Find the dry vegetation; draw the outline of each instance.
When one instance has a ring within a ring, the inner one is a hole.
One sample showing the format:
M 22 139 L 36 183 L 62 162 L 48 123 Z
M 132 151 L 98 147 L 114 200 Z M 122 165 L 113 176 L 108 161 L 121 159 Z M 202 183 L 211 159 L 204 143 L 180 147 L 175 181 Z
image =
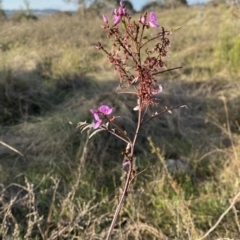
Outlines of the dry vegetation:
M 134 100 L 128 96 L 116 94 L 117 78 L 103 55 L 94 48 L 98 40 L 107 45 L 104 32 L 100 29 L 101 20 L 98 14 L 88 13 L 83 15 L 79 13 L 72 16 L 64 15 L 56 15 L 35 21 L 5 21 L 1 23 L 0 40 L 0 183 L 0 234 L 3 239 L 87 239 L 91 240 L 104 239 L 116 205 L 121 184 L 121 176 L 125 173 L 122 168 L 121 143 L 104 133 L 99 135 L 88 141 L 88 136 L 80 133 L 76 128 L 78 121 L 91 120 L 89 109 L 104 103 L 115 107 L 116 114 L 124 116 L 129 130 L 133 129 L 135 114 L 132 109 L 135 105 Z M 221 215 L 229 206 L 240 189 L 240 48 L 240 21 L 232 17 L 230 9 L 223 4 L 217 7 L 185 8 L 158 11 L 159 21 L 165 28 L 183 27 L 171 36 L 171 49 L 168 68 L 182 66 L 182 69 L 158 76 L 164 90 L 162 96 L 161 107 L 186 104 L 189 109 L 180 109 L 171 114 L 167 114 L 145 126 L 138 141 L 136 165 L 138 172 L 146 169 L 137 179 L 132 188 L 111 239 L 121 240 L 199 239 L 215 224 Z M 205 239 L 240 239 L 240 199 L 236 198 L 233 206 L 215 228 Z

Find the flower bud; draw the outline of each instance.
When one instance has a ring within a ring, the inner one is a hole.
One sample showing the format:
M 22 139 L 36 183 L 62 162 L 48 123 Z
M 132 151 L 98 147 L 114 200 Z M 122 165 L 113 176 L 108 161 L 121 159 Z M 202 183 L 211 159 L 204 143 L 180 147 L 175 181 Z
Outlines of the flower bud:
M 108 18 L 104 15 L 103 14 L 103 19 L 104 23 L 108 23 Z

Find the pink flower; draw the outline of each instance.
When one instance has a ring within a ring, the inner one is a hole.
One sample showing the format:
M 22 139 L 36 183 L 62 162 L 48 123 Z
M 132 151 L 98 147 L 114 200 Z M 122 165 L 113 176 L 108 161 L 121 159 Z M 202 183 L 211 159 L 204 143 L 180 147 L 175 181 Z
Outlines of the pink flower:
M 113 15 L 114 23 L 113 25 L 115 26 L 120 23 L 120 22 L 122 19 L 122 17 L 127 15 L 126 9 L 123 2 L 121 0 L 120 5 L 120 7 L 118 9 L 114 9 Z
M 93 109 L 89 110 L 92 112 L 96 121 L 93 127 L 93 129 L 97 129 L 101 124 L 102 122 L 102 118 L 101 120 L 98 114 L 98 111 L 97 111 Z
M 108 18 L 104 15 L 103 14 L 103 19 L 104 23 L 108 23 Z
M 98 110 L 100 110 L 98 111 L 105 115 L 108 115 L 112 113 L 113 109 L 114 108 L 110 108 L 106 105 L 101 105 L 103 106 L 100 106 Z
M 158 29 L 159 25 L 157 22 L 157 18 L 155 13 L 154 12 L 150 12 L 148 22 L 151 28 L 152 27 L 157 27 Z
M 123 1 L 120 1 L 120 7 L 122 7 L 123 9 L 124 5 Z
M 122 18 L 121 16 L 113 15 L 114 22 L 114 26 L 120 23 L 120 22 Z
M 145 16 L 141 16 L 139 21 L 141 22 L 139 23 L 146 24 L 146 17 Z
M 90 109 L 90 111 L 93 115 L 96 121 L 93 127 L 93 129 L 95 129 L 99 128 L 102 123 L 102 119 L 99 116 L 99 114 L 102 114 L 106 116 L 112 113 L 113 109 L 114 108 L 111 108 L 106 105 L 103 105 L 99 107 L 98 110 L 92 109 Z

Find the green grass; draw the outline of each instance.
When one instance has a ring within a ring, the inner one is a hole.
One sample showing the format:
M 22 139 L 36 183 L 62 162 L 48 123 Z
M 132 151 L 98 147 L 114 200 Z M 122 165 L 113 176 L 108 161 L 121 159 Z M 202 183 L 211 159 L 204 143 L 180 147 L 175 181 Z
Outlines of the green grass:
M 79 121 L 93 121 L 89 109 L 104 103 L 113 106 L 116 115 L 125 117 L 117 119 L 133 135 L 135 114 L 132 110 L 136 103 L 132 96 L 119 94 L 115 91 L 118 84 L 117 77 L 105 57 L 94 48 L 98 40 L 109 46 L 101 27 L 101 17 L 93 13 L 88 13 L 84 16 L 79 13 L 73 16 L 54 16 L 32 21 L 3 21 L 0 33 L 0 121 L 1 125 L 0 140 L 23 153 L 24 157 L 0 144 L 0 209 L 0 234 L 7 239 L 100 239 L 104 239 L 112 218 L 118 199 L 123 173 L 121 152 L 126 147 L 108 134 L 102 133 L 87 141 L 87 133 L 81 134 L 76 127 Z M 240 140 L 239 135 L 240 114 L 239 105 L 239 22 L 231 17 L 231 10 L 222 5 L 218 8 L 184 8 L 163 10 L 158 13 L 160 24 L 167 28 L 183 27 L 171 35 L 171 49 L 167 67 L 183 66 L 182 69 L 158 76 L 158 80 L 163 86 L 163 91 L 160 108 L 186 103 L 188 109 L 179 109 L 170 114 L 166 114 L 146 125 L 140 133 L 136 149 L 136 162 L 137 172 L 145 170 L 134 182 L 111 239 L 197 239 L 209 230 L 227 208 L 239 189 L 240 172 L 239 155 Z M 239 239 L 239 202 L 237 202 L 216 228 L 206 239 Z M 180 159 L 189 166 L 189 171 L 172 173 L 170 169 L 166 169 L 165 159 Z

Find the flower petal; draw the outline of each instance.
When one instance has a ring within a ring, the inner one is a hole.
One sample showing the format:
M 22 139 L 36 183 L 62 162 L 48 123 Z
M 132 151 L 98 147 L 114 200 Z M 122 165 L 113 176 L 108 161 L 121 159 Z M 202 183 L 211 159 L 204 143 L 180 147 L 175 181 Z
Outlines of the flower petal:
M 145 16 L 141 16 L 140 20 L 139 21 L 143 24 L 147 23 L 146 22 L 146 17 Z
M 121 15 L 119 16 L 123 15 L 123 9 L 124 8 L 120 7 L 118 9 L 118 15 Z
M 139 107 L 140 109 L 139 105 L 133 108 L 134 111 L 139 111 Z
M 98 114 L 96 113 L 94 113 L 94 117 L 96 121 L 97 121 L 101 120 Z
M 157 22 L 157 18 L 155 13 L 154 12 L 150 12 L 149 17 L 149 21 L 148 21 L 150 26 L 153 27 L 157 27 L 158 29 L 159 25 Z
M 99 128 L 100 124 L 101 126 L 102 120 L 100 119 L 94 124 L 93 129 L 95 129 Z
M 149 25 L 152 27 L 154 27 L 158 28 L 159 26 L 159 24 L 158 23 L 153 21 L 149 21 Z
M 124 5 L 123 1 L 120 1 L 120 5 L 123 9 Z
M 149 17 L 150 21 L 152 21 L 156 22 L 157 20 L 156 14 L 154 12 L 150 12 Z
M 103 14 L 103 19 L 104 23 L 108 23 L 108 18 L 104 15 Z
M 99 107 L 99 111 L 105 115 L 108 115 L 112 113 L 113 109 L 114 108 L 110 108 L 106 105 L 103 105 Z
M 115 26 L 116 25 L 120 23 L 122 17 L 120 16 L 115 15 L 113 16 L 115 20 L 113 25 Z
M 93 114 L 98 113 L 98 110 L 92 109 L 90 109 L 90 112 Z

